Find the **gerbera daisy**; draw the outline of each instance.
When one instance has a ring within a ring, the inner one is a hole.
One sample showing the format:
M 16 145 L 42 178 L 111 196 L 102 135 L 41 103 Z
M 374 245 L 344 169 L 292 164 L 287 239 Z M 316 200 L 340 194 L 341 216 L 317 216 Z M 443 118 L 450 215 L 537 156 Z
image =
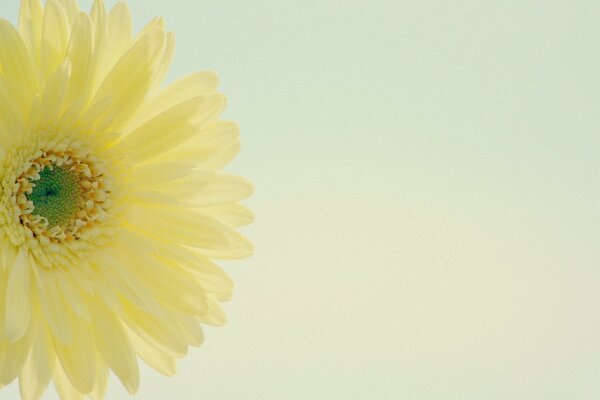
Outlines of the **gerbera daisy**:
M 90 14 L 80 11 L 75 0 L 48 0 L 44 7 L 39 0 L 22 0 L 18 29 L 0 19 L 0 385 L 18 379 L 23 400 L 39 399 L 52 379 L 63 399 L 103 399 L 110 368 L 130 393 L 136 392 L 139 383 L 138 358 L 167 376 L 175 372 L 175 359 L 185 355 L 189 347 L 203 342 L 201 324 L 220 325 L 226 320 L 218 302 L 229 300 L 233 283 L 212 260 L 248 257 L 253 246 L 234 229 L 251 222 L 254 215 L 238 202 L 252 193 L 251 185 L 242 178 L 219 172 L 239 151 L 238 129 L 235 123 L 217 120 L 225 105 L 225 98 L 217 90 L 217 77 L 211 72 L 194 73 L 162 88 L 174 49 L 174 35 L 166 30 L 161 17 L 150 22 L 135 38 L 132 34 L 130 13 L 126 3 L 119 3 L 108 13 L 102 0 L 95 0 Z

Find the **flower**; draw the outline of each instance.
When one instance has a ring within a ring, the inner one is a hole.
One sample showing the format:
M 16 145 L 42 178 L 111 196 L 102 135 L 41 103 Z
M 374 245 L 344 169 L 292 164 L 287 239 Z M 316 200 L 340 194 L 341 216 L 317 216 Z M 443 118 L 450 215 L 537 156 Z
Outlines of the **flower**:
M 39 0 L 22 0 L 18 29 L 0 19 L 0 384 L 6 385 L 18 377 L 22 399 L 39 399 L 52 379 L 63 399 L 104 398 L 110 368 L 131 394 L 139 388 L 138 358 L 165 375 L 175 373 L 175 360 L 203 341 L 201 324 L 220 325 L 226 321 L 218 302 L 229 300 L 233 282 L 212 260 L 243 258 L 252 254 L 252 245 L 234 229 L 252 222 L 253 214 L 238 202 L 253 192 L 249 181 L 220 171 L 239 151 L 239 130 L 233 122 L 217 120 L 225 105 L 225 97 L 217 91 L 217 78 L 213 72 L 196 72 L 162 88 L 162 84 L 173 54 L 174 38 L 158 17 L 133 38 L 128 5 L 120 2 L 108 13 L 102 0 L 95 0 L 90 14 L 80 11 L 75 0 L 48 0 L 44 7 Z

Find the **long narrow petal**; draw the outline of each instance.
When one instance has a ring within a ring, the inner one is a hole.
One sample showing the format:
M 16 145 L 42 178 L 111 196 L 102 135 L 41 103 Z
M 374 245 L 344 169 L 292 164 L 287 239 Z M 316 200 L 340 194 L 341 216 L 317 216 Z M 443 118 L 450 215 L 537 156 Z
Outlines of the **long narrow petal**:
M 68 43 L 70 27 L 68 25 L 67 17 L 60 3 L 56 0 L 48 0 L 45 8 L 43 24 L 41 48 L 41 55 L 40 64 L 44 78 L 48 78 L 53 73 L 57 67 L 63 63 Z
M 42 21 L 43 19 L 44 9 L 40 0 L 22 0 L 21 3 L 19 18 L 19 32 L 29 52 L 34 65 L 39 65 L 41 42 Z
M 53 349 L 48 332 L 44 326 L 38 326 L 33 342 L 30 354 L 19 377 L 19 382 L 20 392 L 23 400 L 39 400 L 47 387 L 53 374 L 56 356 Z
M 86 394 L 92 391 L 95 383 L 96 364 L 94 347 L 89 326 L 85 322 L 78 319 L 72 315 L 69 315 L 69 322 L 73 333 L 71 342 L 66 345 L 57 340 L 54 340 L 55 349 L 59 360 L 65 373 L 74 387 L 80 392 Z
M 134 394 L 138 390 L 139 382 L 139 371 L 136 357 L 124 331 L 121 321 L 101 303 L 97 302 L 90 302 L 93 308 L 94 318 L 92 331 L 94 335 L 94 342 L 100 353 L 108 365 L 119 378 L 130 394 Z
M 25 250 L 21 249 L 16 258 L 10 270 L 7 285 L 5 324 L 5 330 L 6 336 L 10 341 L 15 341 L 21 338 L 26 332 L 30 322 L 32 304 L 31 303 L 32 292 L 31 285 L 31 268 L 29 256 Z

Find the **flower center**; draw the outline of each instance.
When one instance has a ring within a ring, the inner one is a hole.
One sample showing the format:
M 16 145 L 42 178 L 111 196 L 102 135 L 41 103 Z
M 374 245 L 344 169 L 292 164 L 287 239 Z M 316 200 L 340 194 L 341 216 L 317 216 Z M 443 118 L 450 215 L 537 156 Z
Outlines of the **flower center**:
M 77 209 L 81 196 L 81 189 L 79 186 L 79 180 L 76 174 L 63 167 L 51 166 L 46 166 L 39 174 L 39 179 L 31 181 L 33 188 L 31 194 L 26 195 L 27 199 L 32 202 L 33 206 L 32 214 L 46 218 L 50 227 L 64 224 L 73 218 Z
M 53 242 L 69 242 L 97 235 L 100 224 L 106 221 L 111 204 L 110 183 L 105 174 L 103 164 L 95 157 L 80 147 L 58 146 L 51 150 L 40 151 L 33 157 L 23 163 L 17 176 L 14 188 L 14 201 L 16 214 L 27 235 L 44 243 Z

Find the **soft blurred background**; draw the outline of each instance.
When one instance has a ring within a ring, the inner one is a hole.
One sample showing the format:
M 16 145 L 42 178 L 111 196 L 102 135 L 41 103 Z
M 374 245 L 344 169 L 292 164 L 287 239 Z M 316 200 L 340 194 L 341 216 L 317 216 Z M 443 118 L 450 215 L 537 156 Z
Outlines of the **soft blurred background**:
M 257 212 L 256 224 L 244 230 L 258 248 L 252 259 L 222 264 L 237 282 L 236 293 L 227 308 L 231 323 L 223 328 L 207 328 L 207 342 L 178 364 L 179 374 L 168 380 L 144 366 L 138 399 L 299 400 L 459 399 L 564 400 L 600 399 L 600 2 L 580 0 L 452 0 L 448 1 L 268 0 L 128 0 L 138 29 L 153 16 L 163 15 L 179 40 L 170 79 L 201 69 L 218 70 L 229 104 L 224 118 L 236 120 L 242 126 L 243 151 L 229 169 L 255 181 L 256 195 L 246 203 Z M 3 0 L 2 16 L 16 21 L 18 0 Z M 108 399 L 128 399 L 127 394 L 112 377 Z M 18 399 L 15 384 L 0 392 L 1 399 Z M 52 389 L 45 399 L 58 399 Z M 80 1 L 87 10 L 92 1 Z

